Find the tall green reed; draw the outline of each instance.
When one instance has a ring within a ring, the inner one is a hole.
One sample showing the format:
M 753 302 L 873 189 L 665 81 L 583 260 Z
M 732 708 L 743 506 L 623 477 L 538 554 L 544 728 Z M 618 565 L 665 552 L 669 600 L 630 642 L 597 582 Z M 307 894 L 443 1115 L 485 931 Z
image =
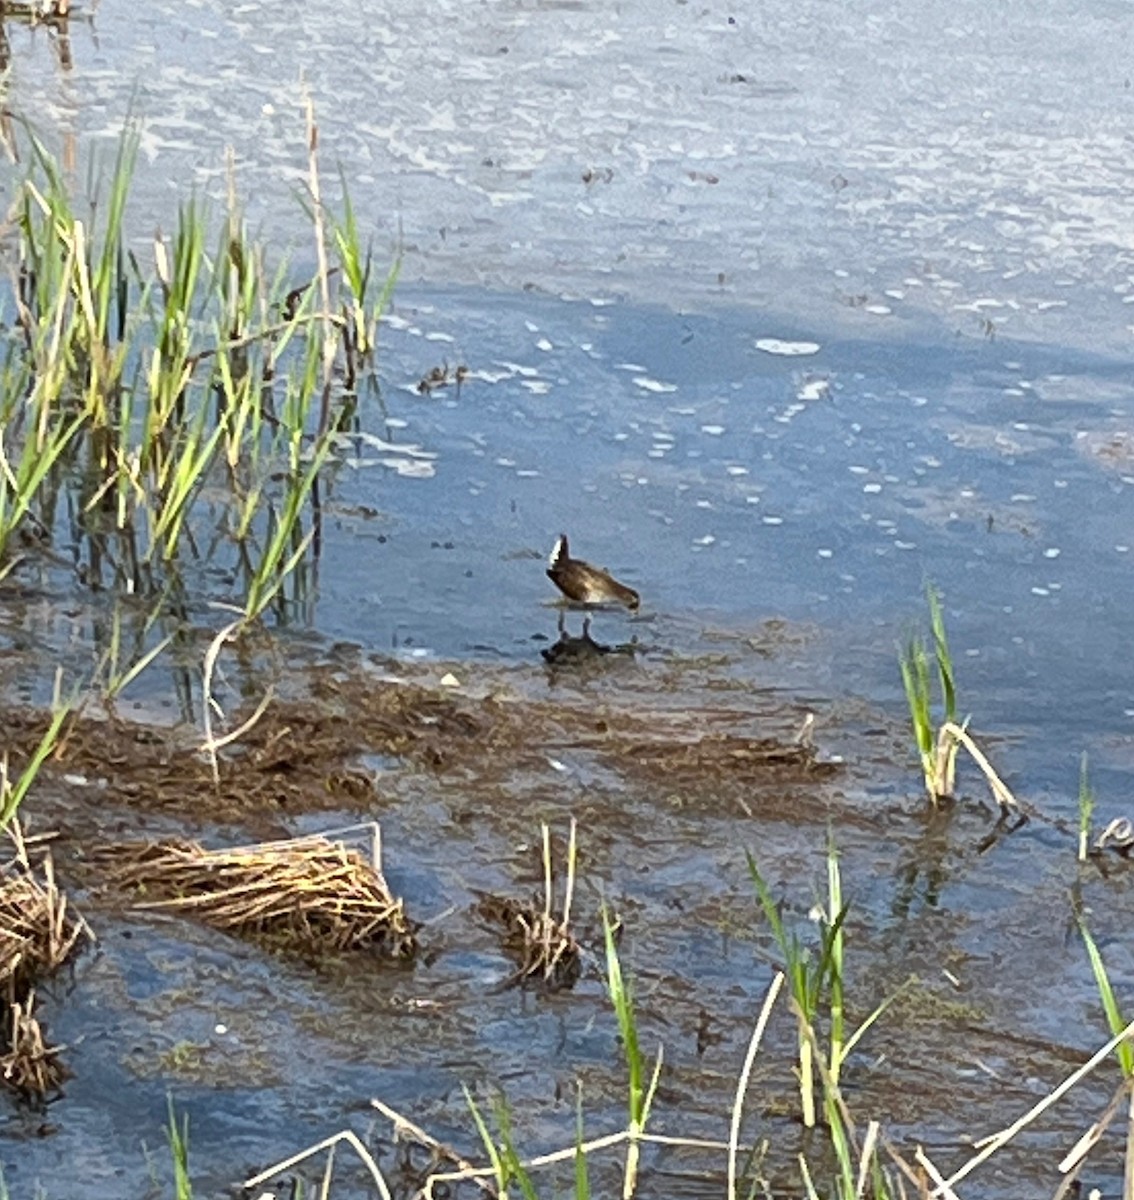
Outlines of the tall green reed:
M 817 946 L 787 926 L 770 888 L 751 853 L 747 857 L 749 872 L 762 910 L 783 961 L 797 1033 L 797 1076 L 802 1124 L 807 1128 L 823 1125 L 836 1169 L 831 1194 L 842 1200 L 858 1200 L 867 1194 L 881 1200 L 891 1194 L 888 1177 L 874 1157 L 874 1149 L 860 1141 L 841 1094 L 841 1076 L 846 1063 L 863 1037 L 897 997 L 898 992 L 884 1000 L 853 1029 L 848 1032 L 845 1007 L 846 950 L 845 922 L 850 906 L 844 898 L 838 855 L 833 838 L 829 838 L 826 859 L 826 896 L 810 909 L 819 940 Z M 809 1196 L 818 1196 L 807 1159 L 801 1153 L 798 1164 Z M 866 1193 L 868 1175 L 873 1189 Z
M 1080 912 L 1077 917 L 1079 930 L 1085 946 L 1107 1025 L 1113 1038 L 1119 1037 L 1128 1025 L 1110 979 L 1102 954 L 1089 930 L 1084 915 Z M 1134 1048 L 1129 1037 L 1120 1040 L 1115 1048 L 1115 1056 L 1123 1078 L 1128 1112 L 1124 1161 L 1124 1200 L 1134 1197 Z
M 44 764 L 57 748 L 66 722 L 78 701 L 77 692 L 65 698 L 62 693 L 62 673 L 56 672 L 51 718 L 47 727 L 18 776 L 12 777 L 7 748 L 0 755 L 0 831 L 5 830 L 15 817 Z
M 78 216 L 66 176 L 35 138 L 32 164 L 12 203 L 18 285 L 13 296 L 19 336 L 0 347 L 0 571 L 12 567 L 14 539 L 30 521 L 41 541 L 53 536 L 60 495 L 78 496 L 72 528 L 90 544 L 89 558 L 114 562 L 113 584 L 133 593 L 160 589 L 182 562 L 200 560 L 197 539 L 202 519 L 210 522 L 210 543 L 240 564 L 240 606 L 251 619 L 265 612 L 281 580 L 317 550 L 321 489 L 335 469 L 334 433 L 354 411 L 353 385 L 361 359 L 372 357 L 378 310 L 388 297 L 395 270 L 376 301 L 372 292 L 372 260 L 345 185 L 340 216 L 326 211 L 320 190 L 314 115 L 308 112 L 310 214 L 317 264 L 315 276 L 295 287 L 286 260 L 270 268 L 269 249 L 249 239 L 230 162 L 228 208 L 215 241 L 209 206 L 192 196 L 181 205 L 172 237 L 154 237 L 151 261 L 125 238 L 138 141 L 135 127 L 123 134 L 110 178 L 93 184 L 90 220 Z M 331 281 L 341 276 L 338 299 Z M 332 266 L 328 241 L 339 257 Z
M 984 776 L 1003 817 L 1014 814 L 1021 819 L 1026 818 L 1019 802 L 997 773 L 969 732 L 969 717 L 958 723 L 955 675 L 939 596 L 932 585 L 927 585 L 926 593 L 930 616 L 932 659 L 924 637 L 914 634 L 899 650 L 899 665 L 915 740 L 919 754 L 926 792 L 933 807 L 955 797 L 958 753 L 963 748 Z M 933 684 L 934 666 L 939 697 L 935 706 Z
M 939 597 L 932 585 L 927 585 L 926 594 L 930 612 L 932 659 L 924 637 L 914 634 L 899 651 L 899 663 L 913 731 L 921 762 L 926 790 L 932 805 L 952 797 L 955 786 L 956 762 L 959 742 L 945 731 L 957 725 L 955 676 Z M 935 665 L 940 698 L 940 729 L 934 715 L 932 676 Z
M 1097 944 L 1090 932 L 1083 915 L 1079 914 L 1077 919 L 1079 931 L 1082 937 L 1108 1027 L 1112 1036 L 1116 1036 L 1128 1025 L 1128 1020 L 1124 1017 L 1101 953 Z M 1123 1041 L 1116 1047 L 1115 1055 L 1125 1079 L 1134 1079 L 1134 1048 L 1129 1041 Z
M 807 1026 L 814 1027 L 828 1003 L 831 1017 L 832 1074 L 837 1080 L 843 1041 L 843 996 L 842 992 L 843 944 L 842 926 L 847 910 L 845 904 L 832 911 L 816 906 L 819 941 L 818 955 L 796 932 L 785 925 L 778 905 L 752 854 L 747 854 L 748 869 L 760 904 L 782 958 L 791 996 L 797 1010 L 798 1054 L 797 1072 L 803 1125 L 809 1129 L 816 1124 L 816 1088 L 813 1039 L 808 1036 Z M 841 882 L 838 875 L 837 859 L 832 852 L 829 857 L 829 883 L 834 880 L 835 890 L 828 900 L 841 899 Z
M 640 1137 L 645 1132 L 649 1115 L 659 1082 L 663 1060 L 663 1049 L 659 1046 L 651 1074 L 647 1075 L 648 1062 L 641 1049 L 631 983 L 623 974 L 615 940 L 615 930 L 604 908 L 603 922 L 608 994 L 615 1012 L 628 1074 L 627 1121 L 628 1142 L 623 1181 L 623 1200 L 629 1200 L 636 1188 L 640 1158 Z

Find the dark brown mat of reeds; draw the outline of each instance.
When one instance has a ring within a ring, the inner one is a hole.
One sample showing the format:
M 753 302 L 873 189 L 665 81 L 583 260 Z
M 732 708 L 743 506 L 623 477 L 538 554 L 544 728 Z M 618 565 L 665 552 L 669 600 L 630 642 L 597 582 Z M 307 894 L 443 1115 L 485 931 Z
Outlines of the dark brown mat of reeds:
M 506 983 L 541 987 L 549 992 L 572 988 L 582 974 L 581 950 L 569 926 L 535 904 L 487 895 L 478 900 L 477 910 L 481 918 L 504 929 L 504 946 L 518 962 L 518 969 Z
M 541 862 L 544 879 L 544 897 L 542 905 L 487 895 L 481 896 L 477 909 L 482 917 L 504 928 L 504 946 L 519 962 L 518 971 L 504 984 L 536 985 L 550 992 L 571 988 L 580 976 L 582 968 L 580 947 L 570 926 L 570 917 L 575 888 L 577 865 L 577 822 L 572 816 L 565 857 L 565 891 L 561 918 L 555 915 L 554 869 L 550 826 L 545 822 L 541 826 Z
M 358 850 L 321 835 L 297 839 L 211 851 L 192 841 L 117 844 L 97 852 L 106 886 L 134 893 L 133 907 L 175 912 L 227 932 L 268 942 L 274 946 L 308 954 L 361 949 L 375 950 L 390 958 L 411 958 L 417 949 L 414 927 L 405 914 L 403 902 L 393 896 L 383 876 L 376 853 L 370 862 Z
M 66 898 L 56 885 L 51 857 L 47 850 L 37 855 L 22 838 L 16 825 L 11 832 L 15 850 L 12 858 L 0 867 L 0 996 L 4 1005 L 0 1021 L 0 1074 L 6 1084 L 28 1099 L 39 1101 L 58 1088 L 67 1074 L 59 1048 L 48 1046 L 37 1018 L 34 988 L 36 982 L 51 976 L 68 958 L 81 940 L 91 936 L 85 922 L 69 914 Z

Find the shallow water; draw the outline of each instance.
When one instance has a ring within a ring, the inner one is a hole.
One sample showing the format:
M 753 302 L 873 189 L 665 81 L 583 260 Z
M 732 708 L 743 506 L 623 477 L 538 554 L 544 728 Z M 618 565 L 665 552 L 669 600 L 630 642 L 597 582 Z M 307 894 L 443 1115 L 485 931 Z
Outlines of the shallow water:
M 1126 201 L 1130 186 L 1129 128 L 1134 96 L 1122 39 L 1126 10 L 1114 0 L 1059 4 L 898 6 L 772 3 L 754 11 L 629 0 L 613 5 L 443 0 L 359 19 L 352 9 L 322 3 L 154 3 L 142 15 L 122 0 L 107 0 L 88 27 L 73 24 L 71 72 L 58 71 L 46 34 L 13 31 L 11 106 L 56 133 L 112 147 L 130 105 L 145 121 L 149 231 L 191 183 L 223 196 L 224 147 L 233 145 L 245 191 L 274 230 L 303 227 L 285 186 L 299 184 L 306 166 L 299 105 L 301 76 L 317 104 L 325 159 L 340 162 L 382 246 L 404 237 L 409 277 L 661 300 L 672 306 L 722 297 L 821 317 L 851 304 L 871 338 L 926 311 L 969 331 L 986 318 L 1009 334 L 1063 344 L 1127 348 L 1132 247 Z
M 108 155 L 131 103 L 145 124 L 132 220 L 139 250 L 193 187 L 224 195 L 224 146 L 232 144 L 250 215 L 303 261 L 301 69 L 315 99 L 325 166 L 340 163 L 381 258 L 404 245 L 403 279 L 382 333 L 378 393 L 363 394 L 360 437 L 342 445 L 314 606 L 288 635 L 312 651 L 337 640 L 479 684 L 703 705 L 707 690 L 742 708 L 758 688 L 820 712 L 819 745 L 848 759 L 852 774 L 830 794 L 863 953 L 864 1007 L 914 970 L 938 982 L 945 962 L 984 1014 L 1011 1007 L 1010 1029 L 1083 1052 L 1102 1040 L 1102 1024 L 1066 897 L 1077 878 L 1067 841 L 1039 822 L 979 854 L 989 821 L 968 809 L 943 825 L 920 815 L 893 647 L 924 614 L 923 582 L 942 589 L 964 706 L 1011 783 L 1050 814 L 1073 818 L 1080 752 L 1089 750 L 1102 820 L 1124 812 L 1134 706 L 1128 662 L 1134 471 L 1129 353 L 1134 296 L 1126 10 L 1114 3 L 934 6 L 775 4 L 750 13 L 683 4 L 431 3 L 373 15 L 322 3 L 134 5 L 103 0 L 91 25 L 72 23 L 72 69 L 62 71 L 47 32 L 13 28 L 8 105 L 58 143 Z M 79 1164 L 88 1196 L 140 1194 L 147 1178 L 139 1138 L 159 1152 L 166 1089 L 191 1111 L 194 1159 L 207 1194 L 276 1156 L 365 1116 L 365 1098 L 382 1094 L 445 1137 L 466 1138 L 459 1082 L 495 1076 L 525 1108 L 525 1135 L 541 1146 L 562 1142 L 573 1104 L 554 1093 L 582 1071 L 604 1115 L 619 1104 L 597 980 L 556 1001 L 483 993 L 507 969 L 488 936 L 440 924 L 437 958 L 414 972 L 324 976 L 179 926 L 123 925 L 107 917 L 103 944 L 51 1008 L 52 1032 L 76 1046 L 67 1098 L 51 1110 L 54 1137 L 24 1140 L 36 1122 L 7 1109 L 0 1152 L 14 1194 L 64 1195 Z M 720 1135 L 745 1037 L 769 971 L 751 949 L 752 901 L 736 847 L 751 844 L 802 914 L 822 869 L 823 824 L 668 810 L 577 755 L 566 787 L 539 777 L 510 779 L 506 822 L 462 782 L 395 778 L 384 822 L 394 884 L 417 914 L 464 913 L 476 888 L 526 888 L 530 864 L 517 847 L 547 817 L 588 810 L 597 878 L 639 923 L 628 952 L 681 1088 L 669 1116 Z M 996 1045 L 950 1068 L 949 1085 L 971 1087 L 954 1106 L 920 1102 L 925 1082 L 883 1030 L 858 1084 L 959 1161 L 952 1138 L 989 1130 L 1005 1100 L 1023 1107 L 1067 1065 Z M 542 561 L 558 532 L 643 594 L 640 615 L 597 614 L 595 637 L 641 643 L 640 661 L 597 681 L 547 680 L 537 652 L 555 638 L 558 613 Z M 85 659 L 101 607 L 50 568 L 2 598 L 4 651 Z M 1128 885 L 1122 874 L 1086 888 L 1117 988 L 1129 992 Z M 1100 1085 L 1058 1129 L 1064 1148 L 1107 1099 Z M 415 386 L 432 368 L 464 364 L 468 380 L 423 396 Z M 724 1041 L 704 1057 L 694 1047 L 698 1006 L 708 1010 Z M 174 704 L 175 682 L 159 668 L 148 679 L 147 705 Z M 202 1062 L 177 1069 L 163 1055 L 183 1040 L 202 1046 Z M 1021 1195 L 1008 1171 L 979 1195 Z M 38 672 L 16 663 L 16 686 L 35 689 Z M 673 677 L 693 661 L 713 685 Z M 986 1068 L 1013 1082 L 990 1089 Z

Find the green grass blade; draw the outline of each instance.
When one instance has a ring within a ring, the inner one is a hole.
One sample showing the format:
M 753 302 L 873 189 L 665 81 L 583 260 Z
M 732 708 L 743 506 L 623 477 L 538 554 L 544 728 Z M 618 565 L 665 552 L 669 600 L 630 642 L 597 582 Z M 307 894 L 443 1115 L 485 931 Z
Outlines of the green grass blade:
M 930 699 L 928 661 L 924 644 L 920 638 L 912 638 L 899 652 L 899 662 L 904 691 L 906 696 L 916 743 L 922 758 L 931 757 L 934 751 L 934 738 Z
M 500 1097 L 495 1106 L 495 1110 L 501 1145 L 501 1159 L 507 1171 L 509 1179 L 514 1179 L 518 1184 L 526 1200 L 538 1200 L 536 1190 L 529 1174 L 523 1165 L 516 1149 L 511 1127 L 510 1114 L 505 1100 Z
M 189 1121 L 188 1114 L 184 1114 L 179 1125 L 171 1094 L 167 1097 L 168 1113 L 167 1137 L 173 1166 L 175 1200 L 192 1200 L 192 1188 L 189 1172 L 188 1156 L 189 1152 Z
M 62 728 L 75 705 L 77 697 L 73 697 L 69 700 L 56 706 L 51 722 L 38 743 L 29 761 L 14 784 L 9 781 L 6 759 L 0 768 L 0 831 L 4 830 L 12 820 L 36 778 L 43 764 L 56 748 Z
M 1123 1016 L 1108 975 L 1103 958 L 1084 920 L 1080 917 L 1078 922 L 1080 932 L 1084 942 L 1108 1026 L 1113 1037 L 1117 1035 L 1129 1024 Z M 1134 1078 L 1134 1048 L 1128 1040 L 1121 1043 L 1115 1050 L 1124 1078 Z
M 777 904 L 751 853 L 746 851 L 746 859 L 750 876 L 753 882 L 761 908 L 771 928 L 774 939 L 786 959 L 790 957 L 787 952 L 789 942 Z
M 574 1170 L 575 1200 L 590 1200 L 591 1193 L 587 1157 L 584 1151 L 584 1128 L 582 1098 L 582 1088 L 580 1083 L 578 1087 L 576 1105 L 576 1128 Z
M 956 691 L 953 666 L 944 624 L 944 617 L 939 595 L 932 585 L 927 585 L 927 598 L 929 606 L 934 648 L 942 694 L 945 721 L 957 723 Z
M 630 985 L 624 978 L 608 912 L 603 908 L 603 919 L 608 993 L 615 1012 L 628 1069 L 629 1083 L 628 1113 L 631 1126 L 640 1128 L 646 1097 L 643 1060 L 640 1048 Z
M 462 1089 L 468 1106 L 471 1112 L 484 1148 L 494 1173 L 499 1200 L 507 1200 L 508 1172 L 500 1151 L 468 1087 L 462 1084 Z

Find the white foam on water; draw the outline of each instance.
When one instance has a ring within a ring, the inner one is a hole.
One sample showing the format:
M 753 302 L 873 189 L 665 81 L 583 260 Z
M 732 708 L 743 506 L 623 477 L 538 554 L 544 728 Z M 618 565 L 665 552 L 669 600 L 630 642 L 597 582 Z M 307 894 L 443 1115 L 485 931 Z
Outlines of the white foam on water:
M 818 378 L 804 382 L 797 392 L 797 399 L 805 402 L 816 401 L 824 398 L 830 393 L 830 380 L 823 378 Z
M 755 347 L 767 354 L 791 357 L 810 356 L 818 353 L 821 348 L 820 344 L 806 341 L 790 341 L 774 338 L 760 338 L 755 341 Z
M 633 379 L 633 383 L 643 390 L 651 393 L 662 394 L 673 393 L 679 390 L 677 385 L 666 383 L 641 374 Z

